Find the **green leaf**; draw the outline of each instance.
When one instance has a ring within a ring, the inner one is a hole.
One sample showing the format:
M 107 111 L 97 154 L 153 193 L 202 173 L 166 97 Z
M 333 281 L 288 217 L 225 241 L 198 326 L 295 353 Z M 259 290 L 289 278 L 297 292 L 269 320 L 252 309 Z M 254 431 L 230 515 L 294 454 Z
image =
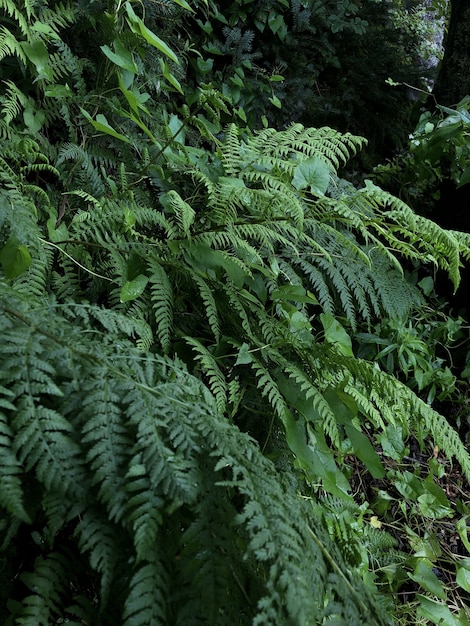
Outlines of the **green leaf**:
M 48 97 L 65 98 L 73 96 L 74 94 L 70 87 L 67 85 L 54 84 L 48 86 L 44 91 L 44 95 Z
M 417 562 L 413 574 L 409 574 L 409 577 L 420 585 L 427 591 L 433 595 L 443 600 L 446 600 L 446 593 L 442 584 L 433 571 L 433 564 L 429 560 L 420 558 Z
M 167 62 L 160 58 L 160 66 L 163 74 L 166 79 L 171 86 L 177 91 L 183 95 L 183 89 L 180 83 L 177 79 L 171 72 Z
M 98 114 L 95 121 L 87 111 L 80 107 L 80 110 L 84 116 L 92 125 L 97 131 L 105 133 L 129 144 L 131 143 L 129 139 L 112 128 L 104 115 Z
M 457 572 L 456 581 L 458 585 L 466 591 L 470 593 L 470 558 L 465 558 L 457 563 Z
M 325 441 L 323 435 L 306 424 L 303 418 L 295 419 L 291 411 L 285 411 L 284 423 L 286 430 L 286 437 L 289 447 L 296 457 L 296 463 L 307 475 L 310 482 L 315 483 L 322 479 L 324 490 L 343 499 L 350 500 L 351 496 L 347 493 L 350 488 L 347 480 L 337 466 L 332 453 Z
M 418 285 L 426 296 L 430 296 L 434 288 L 434 281 L 432 277 L 428 276 L 427 276 L 418 282 Z
M 177 56 L 169 46 L 147 27 L 141 19 L 136 15 L 129 2 L 126 2 L 126 10 L 130 20 L 129 24 L 133 33 L 138 33 L 151 45 L 157 49 L 173 61 L 174 63 L 179 64 L 179 61 Z
M 426 619 L 439 626 L 462 626 L 469 621 L 463 622 L 458 618 L 460 617 L 453 614 L 452 613 L 446 604 L 422 595 L 417 593 L 416 599 L 420 602 L 417 611 L 418 617 L 423 617 Z
M 331 387 L 324 392 L 324 396 L 331 408 L 335 416 L 337 423 L 342 425 L 351 444 L 354 454 L 363 462 L 374 478 L 383 478 L 385 474 L 385 470 L 378 455 L 367 436 L 355 427 L 352 422 L 356 417 L 358 412 L 356 403 L 354 398 L 340 389 L 333 389 Z
M 52 69 L 49 65 L 49 54 L 43 40 L 37 39 L 31 43 L 21 42 L 20 44 L 27 58 L 35 65 L 38 75 L 34 82 L 38 80 L 45 79 L 52 81 L 53 79 L 53 74 Z
M 458 182 L 457 189 L 461 187 L 466 184 L 470 183 L 470 167 L 467 167 L 463 172 L 460 177 Z
M 281 285 L 271 293 L 272 300 L 291 301 L 301 303 L 318 304 L 318 301 L 313 294 L 300 285 Z
M 23 117 L 25 124 L 32 133 L 36 133 L 40 131 L 43 126 L 46 119 L 45 112 L 41 109 L 37 110 L 30 105 L 27 105 L 24 110 Z
M 134 60 L 131 52 L 123 46 L 119 40 L 115 40 L 114 45 L 115 51 L 111 50 L 109 46 L 105 45 L 100 47 L 102 51 L 115 65 L 135 74 L 138 74 L 138 68 Z
M 396 461 L 401 462 L 405 453 L 405 449 L 403 429 L 401 426 L 391 424 L 386 427 L 384 432 L 380 434 L 378 439 L 384 453 L 385 454 Z
M 468 538 L 468 525 L 467 527 L 468 516 L 466 516 L 457 521 L 456 529 L 462 542 L 469 553 L 470 551 L 470 542 Z
M 343 327 L 330 312 L 320 314 L 320 319 L 324 329 L 325 341 L 335 346 L 335 347 L 339 353 L 345 356 L 353 356 L 352 345 L 351 339 Z
M 269 98 L 269 101 L 276 107 L 280 109 L 282 108 L 282 104 L 279 98 L 275 95 L 273 95 L 273 96 Z
M 381 459 L 373 447 L 369 439 L 365 434 L 358 430 L 351 424 L 345 424 L 344 427 L 346 434 L 352 445 L 354 454 L 362 461 L 374 478 L 379 479 L 383 478 L 385 475 L 385 469 L 382 464 Z
M 20 245 L 16 237 L 11 236 L 8 240 L 3 248 L 0 252 L 0 262 L 7 278 L 9 279 L 13 279 L 17 277 L 27 270 L 30 266 L 32 261 L 31 255 L 26 246 Z
M 271 11 L 268 17 L 268 25 L 270 29 L 273 34 L 277 34 L 281 30 L 280 36 L 282 40 L 282 33 L 286 30 L 286 26 L 283 15 L 275 11 Z
M 310 187 L 311 192 L 317 195 L 323 196 L 328 188 L 330 180 L 330 169 L 324 161 L 318 157 L 314 156 L 298 164 L 295 169 L 292 184 L 296 190 L 302 190 Z
M 130 301 L 135 299 L 139 297 L 143 292 L 148 282 L 148 276 L 141 274 L 137 276 L 137 277 L 130 281 L 127 281 L 122 288 L 120 294 L 120 300 L 122 303 Z
M 243 343 L 240 347 L 235 365 L 239 365 L 248 364 L 252 362 L 253 358 L 250 352 L 250 347 L 247 343 Z
M 183 8 L 194 13 L 194 11 L 190 5 L 185 1 L 187 0 L 173 0 L 173 2 L 174 2 Z M 207 6 L 207 0 L 203 0 L 206 4 Z

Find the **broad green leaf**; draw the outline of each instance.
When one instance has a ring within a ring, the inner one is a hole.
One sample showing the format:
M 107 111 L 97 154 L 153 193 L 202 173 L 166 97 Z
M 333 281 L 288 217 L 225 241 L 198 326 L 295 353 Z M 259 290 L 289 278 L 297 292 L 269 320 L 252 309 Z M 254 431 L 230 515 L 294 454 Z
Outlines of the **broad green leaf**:
M 409 577 L 420 585 L 427 591 L 433 595 L 443 600 L 446 600 L 446 593 L 442 583 L 441 582 L 433 571 L 433 564 L 429 560 L 420 558 L 416 563 L 413 574 L 409 574 Z
M 129 139 L 125 136 L 113 129 L 108 122 L 105 116 L 101 114 L 98 114 L 95 121 L 87 111 L 80 107 L 80 109 L 85 118 L 90 122 L 97 131 L 107 134 L 127 143 L 131 143 Z
M 38 39 L 31 43 L 21 42 L 20 45 L 28 59 L 35 65 L 38 75 L 35 81 L 45 79 L 52 81 L 53 79 L 53 74 L 52 69 L 49 64 L 49 53 L 43 41 Z
M 143 292 L 148 282 L 148 276 L 141 274 L 137 276 L 137 277 L 130 281 L 127 281 L 122 288 L 120 294 L 120 301 L 124 303 L 135 299 L 139 297 Z
M 330 344 L 334 345 L 339 353 L 345 356 L 353 356 L 352 345 L 351 339 L 343 327 L 330 312 L 320 314 L 320 319 L 324 329 L 325 341 Z
M 384 453 L 388 456 L 396 461 L 401 462 L 405 453 L 405 446 L 404 441 L 403 428 L 400 426 L 390 424 L 383 433 L 381 433 L 378 439 Z
M 248 364 L 252 362 L 253 358 L 250 352 L 250 347 L 247 343 L 243 343 L 240 347 L 235 365 L 239 365 Z
M 298 164 L 295 169 L 292 184 L 296 190 L 302 190 L 308 188 L 317 195 L 323 196 L 328 188 L 330 180 L 330 169 L 324 161 L 318 157 L 314 156 Z
M 459 520 L 456 525 L 456 529 L 462 542 L 469 553 L 470 551 L 470 542 L 468 536 L 468 528 L 467 524 L 468 520 L 468 516 L 464 516 Z
M 173 2 L 174 2 L 183 8 L 194 13 L 194 11 L 190 5 L 185 1 L 187 0 L 173 0 Z M 207 0 L 203 0 L 205 3 L 207 6 Z
M 47 224 L 48 234 L 50 241 L 54 242 L 58 242 L 69 238 L 69 233 L 66 225 L 63 221 L 56 229 L 57 217 L 58 215 L 54 214 L 49 217 L 46 224 Z
M 464 626 L 464 624 L 468 624 L 468 621 L 461 621 L 460 616 L 454 615 L 450 610 L 447 605 L 443 603 L 417 593 L 416 599 L 420 602 L 417 611 L 418 617 L 423 617 L 426 619 L 439 626 Z
M 146 26 L 142 20 L 136 15 L 129 2 L 126 2 L 126 9 L 129 17 L 131 30 L 136 33 L 140 33 L 145 40 L 151 45 L 157 49 L 173 61 L 174 63 L 179 64 L 179 61 L 177 56 L 170 47 Z
M 457 188 L 459 188 L 466 184 L 470 183 L 470 167 L 467 167 L 463 172 L 458 182 Z
M 353 397 L 346 393 L 338 389 L 330 388 L 324 392 L 324 396 L 330 406 L 333 413 L 338 424 L 341 424 L 351 444 L 354 454 L 363 462 L 374 478 L 383 478 L 385 474 L 385 470 L 378 455 L 367 436 L 355 427 L 352 422 L 357 415 L 358 411 L 356 403 Z
M 270 29 L 273 34 L 277 34 L 281 28 L 281 33 L 286 30 L 286 26 L 283 15 L 275 11 L 271 11 L 268 17 L 268 25 Z
M 345 424 L 344 427 L 346 434 L 352 445 L 354 454 L 362 461 L 374 478 L 379 479 L 385 477 L 385 469 L 382 464 L 381 460 L 371 443 L 369 439 L 365 434 L 358 430 L 351 424 Z
M 328 492 L 348 501 L 351 497 L 348 493 L 350 488 L 347 480 L 337 466 L 331 451 L 320 433 L 307 426 L 303 418 L 295 419 L 291 411 L 285 411 L 284 423 L 286 430 L 286 437 L 289 447 L 296 457 L 297 465 L 305 471 L 310 482 L 315 483 L 321 480 L 324 488 Z
M 321 416 L 319 412 L 315 407 L 312 398 L 307 397 L 306 392 L 301 390 L 298 384 L 280 374 L 276 377 L 276 381 L 282 394 L 289 404 L 298 412 L 303 415 L 307 422 L 315 423 L 321 419 Z
M 183 89 L 180 83 L 177 79 L 171 72 L 167 62 L 160 58 L 160 66 L 163 74 L 166 79 L 170 85 L 180 93 L 183 94 Z
M 434 281 L 432 277 L 431 276 L 427 276 L 418 282 L 418 286 L 422 289 L 423 293 L 427 296 L 429 296 L 432 292 L 434 288 Z
M 300 285 L 283 285 L 272 291 L 271 296 L 272 300 L 290 301 L 302 303 L 318 304 L 318 301 L 313 294 L 312 294 Z
M 44 91 L 44 95 L 48 97 L 64 98 L 73 96 L 74 94 L 70 87 L 67 84 L 63 85 L 58 84 L 48 85 L 48 86 Z
M 100 47 L 102 51 L 107 57 L 110 60 L 116 65 L 128 71 L 136 74 L 138 73 L 138 69 L 130 51 L 125 48 L 119 40 L 114 41 L 115 52 L 107 44 Z
M 12 279 L 16 278 L 24 272 L 30 267 L 32 260 L 30 252 L 24 245 L 20 245 L 17 238 L 13 236 L 10 236 L 2 250 L 0 252 L 0 262 L 7 278 Z
M 27 105 L 23 112 L 23 118 L 26 125 L 31 132 L 36 133 L 40 131 L 43 126 L 46 118 L 45 112 L 41 109 L 34 109 L 32 105 Z
M 145 103 L 150 99 L 150 95 L 146 93 L 141 94 L 136 86 L 133 90 L 127 89 L 124 83 L 123 79 L 120 74 L 118 78 L 119 86 L 121 91 L 125 97 L 132 111 L 137 115 L 139 115 L 139 109 L 146 113 L 150 115 L 150 113 L 146 107 L 145 108 Z
M 280 109 L 282 108 L 282 104 L 279 98 L 275 95 L 273 95 L 273 96 L 269 98 L 269 100 L 275 107 Z
M 456 581 L 458 585 L 466 591 L 470 593 L 470 558 L 465 558 L 457 563 L 457 572 Z

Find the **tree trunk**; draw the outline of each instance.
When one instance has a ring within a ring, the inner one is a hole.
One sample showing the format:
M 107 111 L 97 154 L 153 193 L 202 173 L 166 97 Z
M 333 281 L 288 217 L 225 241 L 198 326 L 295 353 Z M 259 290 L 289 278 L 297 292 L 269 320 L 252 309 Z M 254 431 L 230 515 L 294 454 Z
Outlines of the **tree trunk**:
M 470 94 L 470 0 L 450 0 L 451 12 L 448 30 L 444 43 L 444 55 L 434 89 L 434 94 L 438 103 L 442 105 L 449 106 L 457 104 L 465 95 Z

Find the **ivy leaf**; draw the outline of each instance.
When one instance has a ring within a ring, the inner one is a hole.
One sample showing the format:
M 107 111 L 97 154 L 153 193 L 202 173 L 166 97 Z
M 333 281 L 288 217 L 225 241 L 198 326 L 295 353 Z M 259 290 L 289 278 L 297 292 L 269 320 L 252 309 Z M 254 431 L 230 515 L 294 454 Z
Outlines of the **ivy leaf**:
M 298 164 L 295 169 L 292 184 L 296 190 L 302 190 L 309 187 L 312 193 L 323 196 L 328 188 L 330 179 L 330 170 L 328 166 L 323 160 L 318 157 L 314 156 Z
M 9 279 L 13 279 L 20 275 L 28 269 L 32 260 L 31 255 L 26 246 L 20 245 L 16 237 L 11 236 L 3 248 L 0 252 L 0 262 L 7 278 Z
M 130 301 L 135 299 L 139 297 L 143 292 L 148 282 L 148 276 L 141 274 L 132 280 L 125 283 L 121 290 L 120 296 L 120 300 L 122 303 Z

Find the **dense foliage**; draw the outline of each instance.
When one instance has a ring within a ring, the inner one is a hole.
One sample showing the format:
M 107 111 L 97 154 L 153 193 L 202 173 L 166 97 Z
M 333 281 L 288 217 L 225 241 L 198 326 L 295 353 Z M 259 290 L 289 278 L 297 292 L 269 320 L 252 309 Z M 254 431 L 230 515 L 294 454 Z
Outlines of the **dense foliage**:
M 271 128 L 268 107 L 280 105 L 272 86 L 281 83 L 279 73 L 262 68 L 294 33 L 314 33 L 315 23 L 325 25 L 317 47 L 324 60 L 353 44 L 346 36 L 368 29 L 358 6 L 344 2 L 331 6 L 328 35 L 325 2 L 244 3 L 189 2 L 55 2 L 0 0 L 2 74 L 0 180 L 0 359 L 0 538 L 2 565 L 1 623 L 20 624 L 299 624 L 469 623 L 465 599 L 470 589 L 467 524 L 470 513 L 464 490 L 470 475 L 470 458 L 457 427 L 438 411 L 435 402 L 458 397 L 462 377 L 440 349 L 467 341 L 466 324 L 434 309 L 428 267 L 440 268 L 458 288 L 461 263 L 470 257 L 470 234 L 445 230 L 369 180 L 357 187 L 340 176 L 343 166 L 365 148 L 366 140 L 351 133 L 293 122 L 280 129 Z M 242 23 L 268 34 L 257 49 Z M 255 59 L 265 80 L 255 84 Z

